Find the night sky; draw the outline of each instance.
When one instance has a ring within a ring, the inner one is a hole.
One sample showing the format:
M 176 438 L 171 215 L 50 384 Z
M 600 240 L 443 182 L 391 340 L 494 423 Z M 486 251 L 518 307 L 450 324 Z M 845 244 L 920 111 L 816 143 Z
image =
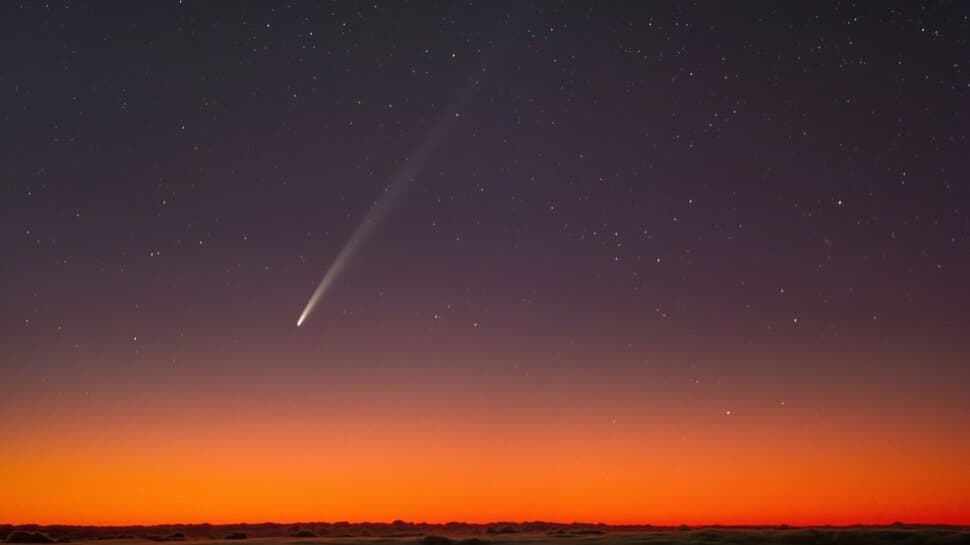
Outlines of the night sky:
M 877 523 L 895 520 L 970 523 L 970 184 L 970 4 L 962 2 L 781 3 L 777 2 L 428 2 L 168 2 L 0 3 L 0 483 L 0 517 L 7 522 L 118 523 L 332 520 L 575 520 L 648 523 Z M 348 240 L 354 249 L 303 325 L 295 321 Z

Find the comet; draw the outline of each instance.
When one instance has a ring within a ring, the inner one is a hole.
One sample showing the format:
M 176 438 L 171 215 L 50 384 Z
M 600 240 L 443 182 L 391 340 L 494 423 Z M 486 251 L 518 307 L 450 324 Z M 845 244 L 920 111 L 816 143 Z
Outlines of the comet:
M 472 77 L 451 103 L 440 112 L 424 136 L 396 173 L 391 177 L 384 190 L 369 209 L 360 223 L 332 262 L 298 318 L 297 327 L 301 326 L 334 284 L 400 198 L 405 193 L 408 186 L 421 171 L 423 167 L 460 117 L 461 109 L 480 82 Z M 484 65 L 480 71 L 484 73 Z

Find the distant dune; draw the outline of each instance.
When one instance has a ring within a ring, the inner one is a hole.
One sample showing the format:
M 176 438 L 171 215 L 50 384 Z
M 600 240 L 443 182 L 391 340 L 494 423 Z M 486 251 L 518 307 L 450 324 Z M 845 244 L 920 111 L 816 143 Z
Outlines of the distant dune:
M 110 527 L 74 526 L 0 525 L 0 539 L 8 543 L 41 543 L 91 541 L 112 541 L 111 545 L 125 545 L 159 541 L 194 541 L 200 544 L 243 540 L 252 545 L 489 545 L 530 545 L 574 543 L 578 545 L 673 545 L 754 544 L 811 545 L 815 544 L 850 545 L 917 545 L 921 544 L 944 545 L 970 544 L 970 527 L 910 525 L 794 528 L 786 526 L 764 527 L 613 526 L 579 523 L 565 524 L 542 522 L 478 524 L 453 523 L 429 524 L 396 521 L 392 523 L 322 523 L 278 524 L 274 523 L 219 525 L 208 524 Z
M 10 543 L 54 543 L 53 539 L 43 533 L 24 530 L 14 530 L 5 535 L 5 542 Z

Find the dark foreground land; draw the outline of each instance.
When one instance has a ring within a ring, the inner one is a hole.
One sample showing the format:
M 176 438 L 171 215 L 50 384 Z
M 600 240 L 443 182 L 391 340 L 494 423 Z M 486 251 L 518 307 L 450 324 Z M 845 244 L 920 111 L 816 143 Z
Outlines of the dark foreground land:
M 389 524 L 311 523 L 291 524 L 179 525 L 115 527 L 0 525 L 0 540 L 9 543 L 43 543 L 91 541 L 106 541 L 105 545 L 146 545 L 152 541 L 191 541 L 196 545 L 234 544 L 241 541 L 251 545 L 587 545 L 642 545 L 787 544 L 914 545 L 919 544 L 970 545 L 970 527 L 911 525 L 792 528 L 786 527 L 709 527 L 610 526 L 592 524 L 508 523 L 481 525 L 454 523 L 438 525 L 397 522 Z

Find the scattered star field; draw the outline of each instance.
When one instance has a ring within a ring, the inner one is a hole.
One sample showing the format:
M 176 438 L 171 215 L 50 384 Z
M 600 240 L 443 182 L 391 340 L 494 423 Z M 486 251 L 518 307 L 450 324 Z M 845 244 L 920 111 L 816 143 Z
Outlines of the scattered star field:
M 0 370 L 5 393 L 0 398 L 0 512 L 6 521 L 77 524 L 323 520 L 584 520 L 622 523 L 833 524 L 905 521 L 970 523 L 963 501 L 970 495 L 970 160 L 970 4 L 955 2 L 256 2 L 6 2 L 0 5 Z M 293 322 L 347 243 L 356 244 L 301 328 Z

